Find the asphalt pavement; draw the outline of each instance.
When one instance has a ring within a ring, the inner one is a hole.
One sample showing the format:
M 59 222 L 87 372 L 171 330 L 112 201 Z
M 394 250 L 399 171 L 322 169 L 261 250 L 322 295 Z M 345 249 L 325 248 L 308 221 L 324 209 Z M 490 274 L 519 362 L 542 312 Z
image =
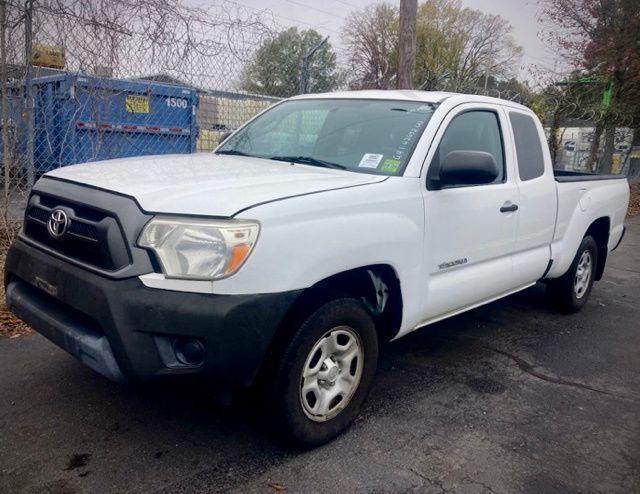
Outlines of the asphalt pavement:
M 630 220 L 628 233 L 620 248 L 611 255 L 604 279 L 597 283 L 586 307 L 576 315 L 559 315 L 547 302 L 541 286 L 418 331 L 385 347 L 373 390 L 358 421 L 346 434 L 324 447 L 304 452 L 287 449 L 259 426 L 260 408 L 224 408 L 209 398 L 209 390 L 200 384 L 176 382 L 134 388 L 108 382 L 37 334 L 0 340 L 0 492 L 94 493 L 149 492 L 177 493 L 206 492 L 412 492 L 509 493 L 640 492 L 640 219 Z

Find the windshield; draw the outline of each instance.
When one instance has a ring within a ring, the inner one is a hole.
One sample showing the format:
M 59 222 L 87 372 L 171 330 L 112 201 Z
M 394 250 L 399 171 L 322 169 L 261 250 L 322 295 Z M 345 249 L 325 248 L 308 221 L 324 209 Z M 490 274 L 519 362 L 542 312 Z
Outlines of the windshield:
M 401 175 L 424 128 L 435 110 L 436 105 L 422 102 L 381 100 L 318 99 L 288 101 L 276 106 L 245 126 L 215 152 L 219 154 L 237 154 L 353 171 L 386 175 Z

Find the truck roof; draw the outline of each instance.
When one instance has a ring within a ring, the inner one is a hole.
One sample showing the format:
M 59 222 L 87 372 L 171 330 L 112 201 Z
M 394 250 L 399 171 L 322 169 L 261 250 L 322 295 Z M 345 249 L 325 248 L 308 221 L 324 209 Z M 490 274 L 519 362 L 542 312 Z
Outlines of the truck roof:
M 422 101 L 428 103 L 441 103 L 445 100 L 450 99 L 460 100 L 455 103 L 474 102 L 482 102 L 499 104 L 530 111 L 527 107 L 518 103 L 508 100 L 485 96 L 450 92 L 411 90 L 355 90 L 351 91 L 341 91 L 325 93 L 307 94 L 295 96 L 289 99 L 320 99 L 333 98 L 356 99 L 377 99 L 413 101 Z

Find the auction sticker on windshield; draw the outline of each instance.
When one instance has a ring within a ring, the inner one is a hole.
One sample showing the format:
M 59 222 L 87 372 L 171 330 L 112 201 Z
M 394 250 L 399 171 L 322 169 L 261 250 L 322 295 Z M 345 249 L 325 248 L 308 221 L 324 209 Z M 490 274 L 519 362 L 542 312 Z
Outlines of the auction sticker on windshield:
M 383 155 L 379 154 L 365 153 L 362 158 L 358 166 L 366 168 L 377 168 L 379 164 L 383 157 Z
M 396 173 L 400 167 L 401 163 L 399 160 L 393 159 L 386 159 L 383 163 L 379 171 L 391 173 Z

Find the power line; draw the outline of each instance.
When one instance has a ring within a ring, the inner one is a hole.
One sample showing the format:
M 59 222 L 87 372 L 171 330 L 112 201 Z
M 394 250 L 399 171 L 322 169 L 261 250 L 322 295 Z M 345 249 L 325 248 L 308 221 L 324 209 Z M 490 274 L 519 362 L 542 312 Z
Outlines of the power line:
M 362 8 L 361 7 L 348 2 L 343 0 L 332 0 L 334 1 L 353 8 L 358 10 Z
M 294 0 L 286 0 L 287 2 L 316 11 L 320 13 L 334 17 L 342 20 L 344 18 L 333 13 L 320 9 L 317 8 Z
M 335 30 L 328 28 L 315 25 L 308 22 L 297 19 L 292 18 L 278 14 L 279 18 L 287 20 L 296 24 L 302 24 L 306 25 L 315 29 L 321 29 L 330 32 L 339 36 L 341 36 L 341 33 Z M 261 9 L 244 4 L 235 0 L 225 0 L 228 2 L 244 8 L 259 12 L 271 11 L 273 13 L 270 9 Z

